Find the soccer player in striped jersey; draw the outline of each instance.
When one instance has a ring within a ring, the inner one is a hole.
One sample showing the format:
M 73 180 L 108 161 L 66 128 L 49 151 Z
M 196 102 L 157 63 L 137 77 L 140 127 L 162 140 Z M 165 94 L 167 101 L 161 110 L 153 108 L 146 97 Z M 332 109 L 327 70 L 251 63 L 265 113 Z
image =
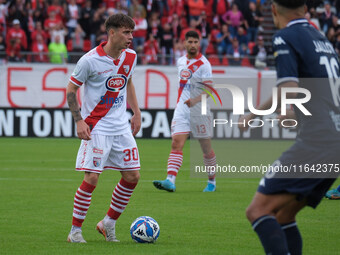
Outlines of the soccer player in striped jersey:
M 198 138 L 204 157 L 204 163 L 208 170 L 208 182 L 203 192 L 214 192 L 216 189 L 215 170 L 216 166 L 216 157 L 211 145 L 212 125 L 211 120 L 209 116 L 199 116 L 199 114 L 194 114 L 197 116 L 192 116 L 192 112 L 196 111 L 200 113 L 200 109 L 201 92 L 196 95 L 192 91 L 202 91 L 195 88 L 202 85 L 202 82 L 208 84 L 212 84 L 212 70 L 209 62 L 199 51 L 200 39 L 198 33 L 194 31 L 190 31 L 185 34 L 185 46 L 187 54 L 178 59 L 177 63 L 179 79 L 179 86 L 177 104 L 174 114 L 171 126 L 172 142 L 170 155 L 168 159 L 167 172 L 167 177 L 164 181 L 158 180 L 153 181 L 154 186 L 159 189 L 173 192 L 176 190 L 175 181 L 183 160 L 183 147 L 191 131 L 194 138 Z
M 104 22 L 108 36 L 108 41 L 101 44 L 84 55 L 78 62 L 71 76 L 67 89 L 67 100 L 74 119 L 77 125 L 77 133 L 81 143 L 77 156 L 76 169 L 85 173 L 84 178 L 74 197 L 74 202 L 72 227 L 67 239 L 70 242 L 85 243 L 81 228 L 91 203 L 92 194 L 96 187 L 100 174 L 105 170 L 115 170 L 120 171 L 122 177 L 114 189 L 109 207 L 106 216 L 97 225 L 97 230 L 104 235 L 106 241 L 116 242 L 115 225 L 117 220 L 127 205 L 140 177 L 139 171 L 140 167 L 138 150 L 134 137 L 141 127 L 141 115 L 137 101 L 134 87 L 131 77 L 135 67 L 137 59 L 136 53 L 128 48 L 132 41 L 132 35 L 135 24 L 131 18 L 123 14 L 116 14 L 111 16 Z M 80 111 L 76 95 L 77 91 L 82 85 L 84 89 L 84 95 L 82 99 L 82 106 Z M 127 101 L 131 107 L 133 114 L 130 128 L 126 111 Z

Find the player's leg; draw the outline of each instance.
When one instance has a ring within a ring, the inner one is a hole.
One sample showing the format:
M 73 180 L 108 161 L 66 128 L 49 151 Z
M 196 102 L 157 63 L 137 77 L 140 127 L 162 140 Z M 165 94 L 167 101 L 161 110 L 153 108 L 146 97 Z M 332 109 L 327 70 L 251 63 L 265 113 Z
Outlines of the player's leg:
M 70 233 L 67 240 L 70 242 L 86 242 L 82 236 L 82 232 L 81 228 L 86 216 L 91 203 L 92 194 L 98 182 L 99 176 L 103 169 L 103 163 L 108 156 L 108 150 L 102 146 L 104 137 L 103 136 L 93 135 L 91 141 L 82 141 L 79 149 L 77 157 L 76 170 L 81 171 L 85 171 L 85 175 L 83 180 L 74 197 L 74 203 L 72 225 Z
M 325 197 L 332 200 L 340 200 L 340 184 L 337 188 L 329 190 L 326 194 Z
M 205 139 L 199 139 L 199 141 L 203 154 L 205 167 L 208 169 L 208 183 L 206 187 L 203 191 L 204 192 L 212 192 L 216 190 L 216 163 L 216 157 L 211 145 L 211 140 L 212 139 L 209 138 Z
M 183 148 L 188 137 L 187 133 L 183 134 L 174 134 L 172 137 L 171 151 L 168 159 L 167 170 L 167 177 L 165 180 L 161 181 L 159 180 L 153 181 L 154 186 L 159 189 L 164 190 L 171 192 L 174 192 L 176 188 L 175 187 L 175 181 L 179 170 L 182 164 L 183 160 Z
M 122 177 L 119 182 L 115 187 L 112 194 L 110 206 L 105 217 L 97 225 L 97 230 L 104 235 L 106 241 L 117 242 L 115 231 L 116 222 L 125 209 L 129 202 L 131 196 L 140 178 L 139 168 L 140 169 L 139 155 L 136 143 L 131 133 L 127 133 L 119 136 L 115 136 L 112 142 L 112 148 L 108 159 L 106 163 L 105 169 L 119 170 Z
M 246 214 L 248 219 L 252 225 L 253 228 L 259 237 L 266 253 L 267 254 L 289 254 L 287 241 L 285 234 L 277 220 L 275 216 L 278 211 L 283 208 L 296 199 L 296 196 L 292 194 L 286 193 L 271 195 L 265 195 L 257 191 L 251 203 L 247 209 Z
M 302 255 L 302 237 L 298 228 L 296 221 L 296 216 L 299 211 L 306 206 L 306 200 L 301 201 L 293 200 L 281 209 L 276 213 L 276 218 L 281 227 L 285 234 L 289 251 L 291 255 Z
M 85 172 L 84 180 L 76 192 L 74 199 L 73 217 L 71 230 L 67 240 L 70 242 L 77 242 L 84 243 L 86 242 L 82 236 L 82 232 L 81 228 L 86 216 L 86 215 L 91 203 L 92 194 L 97 184 L 99 176 L 97 173 Z

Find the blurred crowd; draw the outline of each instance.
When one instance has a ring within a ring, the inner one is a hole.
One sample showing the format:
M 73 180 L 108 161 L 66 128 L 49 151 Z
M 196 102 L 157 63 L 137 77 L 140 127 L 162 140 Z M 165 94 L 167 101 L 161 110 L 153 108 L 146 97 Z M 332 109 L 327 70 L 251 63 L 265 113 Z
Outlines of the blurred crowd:
M 201 52 L 215 60 L 214 64 L 221 64 L 240 65 L 245 57 L 253 56 L 248 64 L 265 67 L 267 58 L 270 53 L 270 48 L 266 47 L 262 27 L 266 17 L 263 12 L 264 5 L 269 4 L 264 0 L 105 0 L 101 1 L 81 0 L 0 0 L 0 58 L 6 61 L 21 62 L 42 62 L 61 63 L 68 62 L 75 63 L 83 53 L 88 51 L 107 39 L 104 22 L 107 17 L 116 13 L 122 13 L 130 15 L 136 23 L 132 47 L 140 55 L 139 62 L 143 64 L 157 64 L 170 65 L 174 64 L 177 58 L 185 54 L 183 42 L 185 33 L 190 30 L 195 30 L 201 35 Z M 316 1 L 308 1 L 308 12 L 305 17 L 318 29 L 326 34 L 337 50 L 340 50 L 340 29 L 338 19 L 340 0 L 328 1 Z

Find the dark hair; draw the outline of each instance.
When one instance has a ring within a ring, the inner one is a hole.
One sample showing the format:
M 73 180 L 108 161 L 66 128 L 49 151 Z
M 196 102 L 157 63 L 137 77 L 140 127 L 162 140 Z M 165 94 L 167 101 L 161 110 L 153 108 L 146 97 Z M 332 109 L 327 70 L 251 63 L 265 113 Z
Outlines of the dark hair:
M 278 4 L 283 7 L 285 7 L 289 9 L 294 9 L 304 6 L 306 4 L 307 0 L 274 0 L 272 1 Z
M 118 13 L 120 14 L 114 14 L 107 18 L 104 25 L 107 32 L 111 29 L 115 29 L 124 27 L 125 28 L 134 29 L 135 25 L 135 23 L 132 18 L 124 14 Z
M 185 40 L 186 40 L 190 37 L 198 39 L 200 39 L 199 36 L 199 35 L 196 31 L 190 30 L 192 31 L 188 31 L 185 35 Z

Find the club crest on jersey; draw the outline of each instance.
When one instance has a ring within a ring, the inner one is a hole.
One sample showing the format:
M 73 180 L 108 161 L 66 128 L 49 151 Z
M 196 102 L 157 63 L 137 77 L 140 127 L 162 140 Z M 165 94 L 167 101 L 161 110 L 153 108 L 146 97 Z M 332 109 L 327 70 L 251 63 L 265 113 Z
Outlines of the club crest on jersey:
M 114 92 L 118 92 L 124 88 L 126 86 L 127 80 L 126 76 L 122 74 L 117 74 L 112 76 L 111 76 L 106 80 L 105 85 L 107 89 L 108 90 Z
M 130 66 L 128 65 L 123 65 L 123 69 L 126 74 L 128 74 L 129 70 L 130 70 Z
M 192 71 L 189 69 L 183 69 L 182 71 L 181 69 L 180 76 L 181 80 L 187 80 L 191 78 L 192 76 Z
M 101 163 L 101 158 L 99 157 L 93 157 L 93 164 L 95 167 L 99 167 Z

